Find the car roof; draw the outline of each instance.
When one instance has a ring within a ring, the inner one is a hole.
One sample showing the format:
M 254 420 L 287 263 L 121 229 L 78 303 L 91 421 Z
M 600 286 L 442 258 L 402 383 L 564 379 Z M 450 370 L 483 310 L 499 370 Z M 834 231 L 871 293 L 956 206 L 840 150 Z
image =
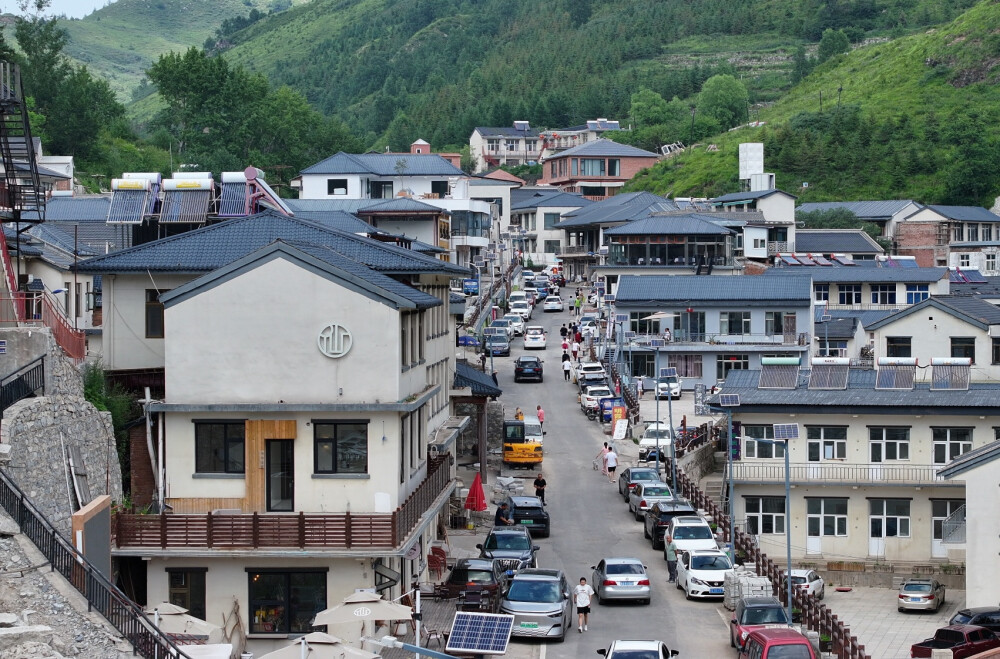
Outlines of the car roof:
M 527 568 L 521 570 L 514 575 L 514 580 L 536 580 L 540 581 L 555 580 L 559 579 L 563 577 L 563 572 L 557 569 L 535 568 Z
M 512 526 L 494 526 L 489 533 L 496 534 L 514 534 L 525 535 L 529 533 L 526 527 L 514 525 Z
M 912 584 L 932 584 L 937 581 L 933 579 L 920 578 L 918 579 L 907 579 L 903 581 L 901 585 Z
M 747 606 L 774 606 L 779 608 L 783 608 L 783 606 L 777 598 L 772 596 L 750 596 L 748 597 L 744 597 L 740 600 L 740 604 Z
M 541 361 L 537 355 L 522 355 L 517 358 L 517 361 Z
M 541 505 L 541 501 L 539 497 L 526 495 L 524 496 L 511 496 L 510 499 L 515 505 Z
M 727 553 L 719 549 L 701 549 L 697 550 L 688 550 L 687 553 L 694 555 L 701 555 L 718 556 L 720 555 L 729 557 Z
M 617 650 L 658 650 L 662 641 L 650 640 L 617 640 L 612 643 L 613 648 Z
M 809 641 L 806 637 L 796 630 L 788 628 L 777 627 L 775 628 L 766 628 L 753 631 L 750 635 L 756 635 L 762 639 L 780 644 L 788 644 L 797 641 Z
M 984 607 L 972 607 L 959 610 L 957 613 L 965 615 L 976 615 L 988 613 L 1000 613 L 1000 607 L 990 606 Z
M 643 563 L 640 559 L 636 558 L 620 557 L 613 557 L 609 558 L 605 558 L 601 559 L 607 564 L 638 564 L 642 565 Z
M 657 502 L 654 506 L 661 510 L 669 508 L 674 509 L 685 508 L 694 512 L 694 509 L 689 502 L 677 499 L 672 499 L 670 500 Z
M 795 569 L 791 570 L 792 577 L 801 576 L 805 576 L 814 571 L 811 569 Z
M 677 516 L 672 519 L 671 522 L 674 526 L 681 525 L 708 525 L 708 522 L 704 518 L 695 516 Z
M 483 558 L 461 558 L 455 563 L 455 568 L 466 568 L 489 569 L 493 568 L 493 559 Z

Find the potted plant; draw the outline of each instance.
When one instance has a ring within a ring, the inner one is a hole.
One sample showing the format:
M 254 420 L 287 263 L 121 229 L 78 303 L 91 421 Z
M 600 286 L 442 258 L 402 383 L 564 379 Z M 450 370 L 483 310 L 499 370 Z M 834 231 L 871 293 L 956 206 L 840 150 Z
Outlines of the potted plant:
M 833 643 L 832 638 L 829 634 L 821 633 L 819 639 L 819 648 L 820 652 L 833 652 Z

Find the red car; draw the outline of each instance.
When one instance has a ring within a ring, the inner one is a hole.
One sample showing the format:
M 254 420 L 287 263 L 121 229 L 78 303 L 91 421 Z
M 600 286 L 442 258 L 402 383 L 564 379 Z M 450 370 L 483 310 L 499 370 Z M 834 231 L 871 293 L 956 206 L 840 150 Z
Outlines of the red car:
M 784 628 L 775 628 L 771 629 L 761 629 L 751 632 L 747 637 L 739 654 L 738 659 L 802 659 L 817 659 L 809 640 L 802 634 L 792 629 Z
M 953 659 L 964 659 L 975 656 L 990 649 L 1000 648 L 1000 639 L 989 629 L 973 625 L 950 625 L 937 630 L 934 637 L 912 645 L 910 653 L 910 658 L 932 658 L 934 649 L 950 649 Z
M 731 646 L 742 650 L 745 642 L 751 633 L 764 629 L 775 628 L 788 628 L 790 624 L 786 610 L 777 597 L 744 597 L 738 602 L 731 621 L 730 636 Z

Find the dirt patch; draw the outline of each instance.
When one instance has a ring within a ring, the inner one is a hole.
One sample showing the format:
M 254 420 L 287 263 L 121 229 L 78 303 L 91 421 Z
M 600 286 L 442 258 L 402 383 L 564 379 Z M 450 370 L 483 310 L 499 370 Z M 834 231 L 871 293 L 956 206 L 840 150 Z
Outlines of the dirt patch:
M 954 88 L 962 88 L 966 86 L 990 80 L 995 78 L 994 71 L 1000 63 L 1000 58 L 990 58 L 982 62 L 977 66 L 964 69 L 955 72 L 949 82 Z

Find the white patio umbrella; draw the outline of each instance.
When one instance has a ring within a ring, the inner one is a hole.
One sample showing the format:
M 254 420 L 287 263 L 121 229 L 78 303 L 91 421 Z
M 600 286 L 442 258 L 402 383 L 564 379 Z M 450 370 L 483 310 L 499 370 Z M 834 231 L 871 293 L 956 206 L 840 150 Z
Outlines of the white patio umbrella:
M 200 639 L 204 638 L 207 644 L 217 644 L 223 642 L 223 631 L 221 627 L 196 617 L 189 614 L 187 609 L 167 602 L 156 604 L 151 604 L 144 607 L 144 612 L 161 632 L 169 636 L 184 635 L 194 636 Z
M 359 592 L 347 596 L 342 603 L 317 613 L 312 626 L 330 625 L 372 620 L 408 620 L 414 615 L 411 607 L 384 600 L 380 595 L 368 592 Z
M 347 645 L 344 641 L 334 636 L 320 632 L 313 632 L 296 639 L 294 643 L 260 657 L 260 659 L 378 659 L 379 655 Z
M 648 316 L 640 318 L 640 320 L 645 321 L 650 321 L 661 320 L 681 315 L 676 313 L 662 312 L 656 312 Z

